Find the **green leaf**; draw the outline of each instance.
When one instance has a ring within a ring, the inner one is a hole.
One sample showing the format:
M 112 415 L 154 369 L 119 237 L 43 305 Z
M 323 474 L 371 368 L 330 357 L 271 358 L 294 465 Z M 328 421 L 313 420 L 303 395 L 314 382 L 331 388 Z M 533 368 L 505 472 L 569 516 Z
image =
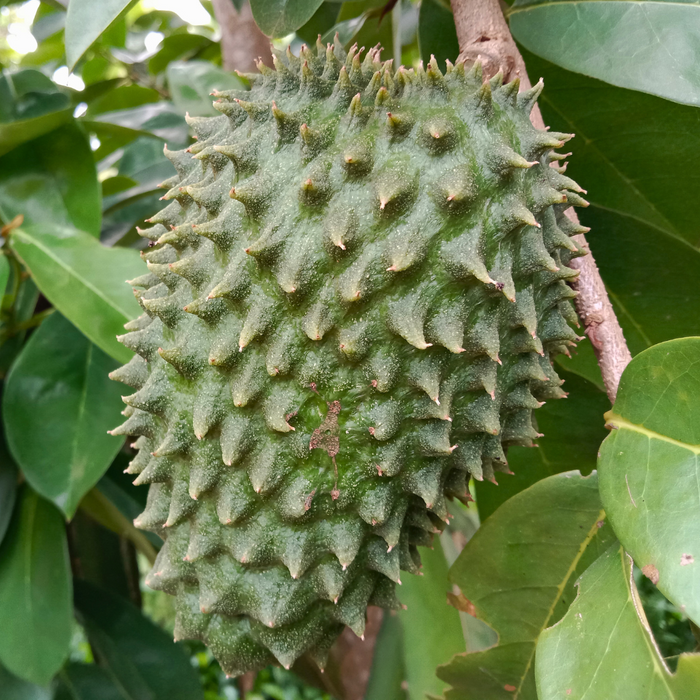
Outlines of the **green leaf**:
M 91 149 L 86 135 L 74 121 L 8 152 L 0 160 L 0 216 L 8 222 L 21 213 L 26 223 L 36 223 L 72 226 L 79 228 L 95 236 L 99 236 L 101 216 L 101 196 Z
M 301 27 L 296 32 L 297 36 L 309 45 L 314 45 L 319 34 L 324 36 L 331 31 L 335 24 L 340 10 L 340 3 L 323 2 L 318 8 L 312 17 Z
M 700 535 L 700 493 L 697 486 L 700 479 L 700 338 L 685 338 L 659 344 L 635 357 L 623 373 L 614 409 L 605 415 L 608 425 L 614 429 L 601 446 L 599 464 L 601 497 L 612 524 L 622 544 L 642 570 L 663 593 L 696 623 L 700 623 Z
M 403 630 L 403 651 L 409 700 L 424 700 L 426 693 L 441 695 L 446 685 L 436 676 L 436 667 L 449 661 L 454 655 L 464 651 L 465 645 L 458 611 L 446 604 L 446 595 L 451 588 L 448 578 L 448 567 L 439 539 L 435 537 L 432 549 L 422 548 L 420 553 L 422 562 L 421 577 L 404 574 L 403 583 L 397 590 L 398 597 L 406 609 L 399 612 Z
M 459 55 L 459 49 L 453 13 L 437 0 L 422 0 L 419 13 L 418 33 L 421 57 L 426 65 L 434 54 L 442 70 L 445 68 L 445 61 L 449 60 L 454 63 Z
M 72 627 L 71 583 L 69 558 L 63 519 L 58 510 L 25 485 L 21 491 L 10 529 L 0 549 L 0 618 L 3 622 L 0 637 L 0 661 L 10 672 L 23 679 L 39 685 L 47 685 L 54 673 L 60 668 L 68 653 Z
M 91 0 L 71 0 L 68 6 L 65 28 L 66 59 L 69 69 L 73 69 L 86 50 L 97 40 L 131 3 L 133 0 L 100 0 L 99 4 Z
M 0 667 L 0 688 L 2 688 L 4 695 L 9 700 L 55 700 L 51 689 L 40 686 L 21 679 L 7 671 L 1 664 Z
M 534 664 L 537 641 L 543 630 L 561 619 L 574 597 L 574 581 L 615 539 L 612 528 L 605 523 L 605 514 L 600 501 L 596 476 L 584 477 L 577 471 L 570 471 L 544 479 L 507 501 L 486 521 L 467 544 L 450 571 L 450 580 L 457 585 L 474 607 L 476 616 L 491 626 L 499 635 L 498 644 L 490 649 L 460 655 L 439 670 L 439 676 L 453 686 L 446 694 L 447 700 L 536 700 Z
M 570 143 L 573 153 L 567 173 L 587 189 L 591 207 L 578 211 L 582 222 L 593 229 L 587 236 L 631 350 L 635 354 L 655 343 L 696 333 L 700 323 L 700 306 L 692 302 L 697 298 L 696 280 L 700 277 L 700 238 L 694 216 L 687 206 L 700 186 L 700 172 L 693 166 L 700 158 L 700 135 L 697 128 L 697 110 L 648 95 L 610 86 L 593 79 L 565 71 L 525 52 L 528 69 L 533 77 L 544 75 L 546 88 L 539 101 L 545 120 L 554 129 L 578 134 Z
M 508 462 L 513 474 L 498 474 L 498 485 L 486 481 L 476 482 L 476 497 L 479 515 L 482 522 L 511 497 L 545 477 L 569 470 L 575 465 L 584 475 L 595 469 L 600 442 L 606 437 L 603 413 L 611 407 L 605 393 L 583 378 L 556 368 L 564 382 L 564 389 L 569 392 L 568 398 L 549 402 L 536 412 L 537 428 L 545 436 L 537 440 L 538 448 L 513 446 L 508 449 Z
M 371 11 L 367 11 L 358 16 L 344 20 L 333 25 L 322 37 L 323 43 L 332 43 L 337 33 L 339 42 L 343 45 L 347 45 L 351 43 L 356 35 L 360 32 L 363 27 L 366 20 L 370 17 Z
M 524 51 L 524 57 L 533 80 L 542 75 L 546 86 L 539 100 L 546 123 L 577 135 L 567 146 L 572 152 L 567 173 L 587 188 L 591 208 L 577 211 L 585 218 L 592 209 L 607 211 L 644 222 L 667 236 L 685 240 L 694 246 L 700 245 L 695 219 L 684 202 L 700 187 L 700 173 L 689 167 L 700 155 L 700 138 L 697 109 L 673 103 L 650 95 L 615 87 L 594 79 L 564 70 Z
M 141 309 L 124 281 L 139 276 L 143 271 L 139 254 L 134 250 L 122 248 L 106 248 L 85 232 L 62 227 L 28 226 L 15 229 L 10 237 L 10 246 L 24 263 L 41 291 L 57 309 L 103 351 L 121 362 L 127 362 L 133 354 L 116 341 L 116 335 L 123 332 L 123 324 L 139 315 Z
M 405 670 L 403 660 L 402 625 L 398 615 L 385 611 L 381 628 L 376 640 L 370 675 L 365 694 L 364 700 L 404 700 L 406 694 L 402 687 L 405 676 Z
M 12 73 L 4 72 L 0 73 L 0 156 L 24 143 L 40 136 L 71 120 L 72 112 L 70 97 L 59 90 L 58 86 L 49 78 L 38 70 L 24 69 Z
M 105 472 L 120 449 L 123 439 L 106 433 L 119 421 L 122 404 L 120 397 L 121 391 L 107 376 L 118 364 L 93 344 L 60 314 L 53 313 L 29 339 L 8 375 L 3 400 L 4 423 L 9 448 L 27 480 L 36 491 L 59 507 L 68 518 L 72 517 L 80 500 Z
M 69 107 L 55 109 L 44 115 L 15 121 L 8 123 L 0 123 L 0 157 L 26 142 L 39 137 L 57 128 L 63 124 L 72 120 L 73 109 Z M 52 106 L 59 107 L 58 103 L 69 103 L 69 99 L 62 94 L 51 98 Z
M 10 264 L 7 258 L 7 256 L 0 252 L 0 303 L 1 301 L 6 289 L 10 274 Z
M 127 698 L 111 678 L 109 673 L 95 664 L 70 663 L 58 674 L 58 685 L 53 700 L 131 700 L 132 695 Z
M 168 636 L 145 617 L 125 599 L 100 589 L 84 581 L 75 581 L 75 605 L 93 647 L 102 665 L 121 687 L 127 698 L 148 698 L 152 700 L 203 700 L 203 694 L 197 674 L 181 646 L 174 644 Z
M 148 72 L 154 75 L 165 71 L 171 62 L 184 56 L 185 60 L 197 54 L 213 44 L 212 39 L 199 34 L 182 33 L 178 34 L 173 34 L 164 38 L 158 51 L 148 61 Z
M 271 37 L 284 37 L 305 24 L 314 14 L 324 0 L 251 0 L 250 4 L 255 22 L 263 33 Z
M 537 691 L 539 700 L 608 700 L 614 698 L 649 698 L 655 700 L 694 700 L 700 685 L 700 655 L 681 654 L 676 675 L 670 674 L 659 654 L 642 608 L 632 576 L 632 562 L 621 547 L 613 545 L 580 577 L 578 596 L 563 619 L 557 625 L 542 633 L 537 649 L 536 662 Z
M 182 113 L 188 113 L 192 116 L 212 116 L 220 114 L 212 106 L 213 99 L 210 94 L 214 90 L 245 89 L 243 82 L 236 76 L 229 73 L 207 61 L 173 61 L 168 65 L 166 73 L 168 84 L 173 101 L 177 109 Z
M 339 26 L 351 19 L 356 18 L 362 23 L 355 25 L 349 22 L 344 26 L 353 33 L 348 38 L 346 44 L 351 41 L 359 46 L 373 46 L 381 44 L 385 58 L 391 57 L 393 53 L 393 36 L 392 23 L 389 17 L 384 17 L 380 23 L 381 10 L 386 4 L 385 0 L 350 0 L 343 3 L 338 18 Z
M 102 92 L 91 101 L 85 115 L 88 119 L 93 119 L 100 115 L 132 109 L 150 104 L 158 103 L 163 99 L 157 90 L 134 84 L 128 84 L 118 86 Z M 125 124 L 137 129 L 139 123 Z M 113 81 L 104 81 L 108 84 Z M 86 92 L 91 89 L 87 87 Z
M 49 97 L 53 95 L 61 94 L 58 86 L 47 76 L 40 71 L 30 68 L 12 72 L 4 71 L 0 73 L 0 121 L 7 122 L 22 118 L 35 117 L 55 109 Z M 63 106 L 68 106 L 65 102 Z
M 696 1 L 682 2 L 670 0 L 516 0 L 508 13 L 511 30 L 516 39 L 531 51 L 565 68 L 620 86 L 649 93 L 682 103 L 700 106 L 700 50 L 697 43 L 697 27 L 700 20 L 700 6 Z
M 18 482 L 17 468 L 7 448 L 5 441 L 4 431 L 0 424 L 0 544 L 1 544 L 9 526 L 16 498 Z
M 138 182 L 126 176 L 117 175 L 107 178 L 102 181 L 102 193 L 103 197 L 111 196 L 117 194 L 122 193 L 127 190 L 138 185 Z

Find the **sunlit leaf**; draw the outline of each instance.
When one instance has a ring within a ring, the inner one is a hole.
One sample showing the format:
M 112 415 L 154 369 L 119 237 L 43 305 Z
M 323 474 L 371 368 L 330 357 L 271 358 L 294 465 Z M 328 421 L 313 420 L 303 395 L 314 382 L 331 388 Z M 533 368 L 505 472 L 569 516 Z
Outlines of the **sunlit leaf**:
M 486 650 L 461 655 L 439 670 L 439 675 L 453 686 L 446 694 L 447 700 L 536 700 L 534 659 L 537 641 L 542 631 L 561 619 L 575 595 L 573 582 L 615 539 L 612 528 L 607 524 L 598 493 L 596 476 L 582 477 L 580 473 L 570 471 L 544 479 L 505 502 L 481 527 L 467 544 L 450 571 L 450 579 L 457 585 L 476 616 L 491 626 L 498 634 L 498 644 Z
M 97 3 L 92 0 L 71 0 L 68 6 L 65 28 L 65 42 L 68 67 L 73 69 L 86 50 L 98 39 L 134 0 L 101 0 Z
M 580 577 L 578 596 L 563 619 L 555 626 L 542 633 L 537 649 L 536 660 L 537 689 L 539 700 L 610 700 L 614 698 L 647 698 L 655 700 L 694 700 L 700 685 L 700 655 L 680 655 L 677 674 L 671 675 L 660 656 L 642 609 L 632 575 L 632 562 L 621 547 L 613 545 Z
M 101 215 L 101 195 L 91 149 L 86 135 L 76 124 L 72 122 L 21 145 L 0 158 L 0 215 L 6 222 L 21 214 L 27 223 L 74 226 L 95 236 L 99 235 Z
M 28 226 L 14 230 L 9 244 L 26 266 L 42 292 L 56 308 L 101 349 L 119 361 L 127 362 L 133 354 L 116 341 L 116 335 L 122 333 L 124 324 L 138 315 L 140 309 L 125 281 L 142 274 L 142 263 L 136 250 L 121 248 L 107 248 L 84 232 L 62 227 Z
M 446 593 L 452 589 L 448 579 L 448 566 L 439 540 L 436 536 L 433 541 L 433 549 L 421 548 L 422 577 L 403 573 L 402 585 L 396 589 L 399 599 L 406 609 L 399 612 L 401 622 L 405 671 L 409 700 L 424 700 L 427 692 L 441 696 L 446 684 L 436 676 L 436 666 L 447 662 L 456 654 L 464 651 L 465 646 L 460 619 L 457 610 L 446 604 Z
M 567 69 L 600 79 L 617 86 L 635 89 L 687 104 L 700 105 L 700 48 L 697 42 L 697 28 L 700 21 L 700 5 L 696 2 L 678 2 L 667 0 L 516 0 L 508 13 L 511 30 L 518 41 L 531 51 Z
M 700 477 L 700 338 L 685 338 L 659 344 L 635 357 L 623 374 L 614 408 L 606 416 L 608 425 L 614 429 L 601 446 L 599 464 L 601 495 L 606 510 L 621 542 L 642 570 L 663 593 L 697 624 L 700 620 L 700 495 L 698 488 Z

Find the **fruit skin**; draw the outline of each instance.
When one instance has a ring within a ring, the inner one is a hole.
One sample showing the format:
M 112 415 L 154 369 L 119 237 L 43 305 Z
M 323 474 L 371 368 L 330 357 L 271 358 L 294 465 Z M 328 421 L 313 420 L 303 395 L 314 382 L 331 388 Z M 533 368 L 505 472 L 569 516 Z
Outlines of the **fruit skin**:
M 142 255 L 149 270 L 131 283 L 144 312 L 119 339 L 137 354 L 112 376 L 137 390 L 125 399 L 127 421 L 113 433 L 137 436 L 138 453 L 127 471 L 151 486 L 146 510 L 135 523 L 166 538 L 147 584 L 177 596 L 176 638 L 202 638 L 231 676 L 276 661 L 287 667 L 307 651 L 320 665 L 344 624 L 362 635 L 367 604 L 396 607 L 394 588 L 402 570 L 415 574 L 421 565 L 416 546 L 428 544 L 447 519 L 446 498 L 469 499 L 468 478 L 494 478 L 494 470 L 508 471 L 504 449 L 509 445 L 530 445 L 538 435 L 531 413 L 542 401 L 564 395 L 550 358 L 574 343 L 570 258 L 581 253 L 569 236 L 579 231 L 563 214 L 570 204 L 583 204 L 578 186 L 550 164 L 569 135 L 537 131 L 527 118 L 542 85 L 518 95 L 518 81 L 503 86 L 499 75 L 482 85 L 481 66 L 450 65 L 443 76 L 433 60 L 426 69 L 408 70 L 379 62 L 379 52 L 319 46 L 316 53 L 304 47 L 300 57 L 276 54 L 274 71 L 261 65 L 249 92 L 217 94 L 218 117 L 188 119 L 199 140 L 184 152 L 165 151 L 178 173 L 165 183 L 167 205 L 141 234 L 152 242 Z

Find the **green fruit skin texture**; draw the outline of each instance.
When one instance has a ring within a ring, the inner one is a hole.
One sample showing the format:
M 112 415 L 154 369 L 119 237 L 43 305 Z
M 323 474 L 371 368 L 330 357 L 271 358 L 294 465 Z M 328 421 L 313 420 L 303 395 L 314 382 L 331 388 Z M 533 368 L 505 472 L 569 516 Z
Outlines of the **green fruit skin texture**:
M 176 638 L 203 639 L 231 676 L 277 661 L 287 668 L 305 652 L 322 665 L 331 644 L 346 624 L 361 636 L 368 605 L 397 606 L 394 589 L 402 571 L 419 572 L 418 545 L 429 545 L 448 517 L 447 499 L 469 500 L 467 481 L 508 471 L 504 447 L 530 444 L 538 435 L 531 413 L 544 401 L 564 395 L 550 359 L 575 342 L 571 258 L 581 253 L 570 236 L 580 231 L 563 213 L 572 204 L 585 204 L 579 186 L 550 164 L 569 135 L 535 130 L 528 118 L 542 85 L 519 95 L 517 81 L 504 86 L 499 76 L 483 84 L 480 65 L 408 70 L 380 62 L 378 50 L 346 52 L 338 45 L 275 56 L 275 70 L 261 66 L 249 92 L 216 94 L 217 117 L 188 119 L 199 140 L 186 151 L 166 152 L 179 173 L 165 184 L 167 205 L 141 234 L 152 241 L 142 256 L 149 270 L 131 283 L 144 312 L 120 339 L 136 356 L 111 376 L 137 390 L 125 399 L 127 421 L 113 433 L 137 436 L 138 454 L 127 470 L 150 487 L 148 505 L 135 523 L 166 538 L 147 584 L 177 596 Z

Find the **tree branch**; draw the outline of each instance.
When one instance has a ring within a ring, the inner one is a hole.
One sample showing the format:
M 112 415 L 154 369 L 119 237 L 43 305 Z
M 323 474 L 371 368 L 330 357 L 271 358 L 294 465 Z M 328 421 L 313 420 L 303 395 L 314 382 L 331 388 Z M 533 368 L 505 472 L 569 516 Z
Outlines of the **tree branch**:
M 231 0 L 212 0 L 215 15 L 221 29 L 221 46 L 223 67 L 229 71 L 237 70 L 243 73 L 256 71 L 255 61 L 259 56 L 266 65 L 272 66 L 269 38 L 264 35 L 254 22 L 249 2 L 245 2 L 239 14 Z
M 575 301 L 578 314 L 584 325 L 585 332 L 592 344 L 599 364 L 608 397 L 614 402 L 621 374 L 631 358 L 623 333 L 584 235 L 580 234 L 573 237 L 578 245 L 589 251 L 588 255 L 572 260 L 571 267 L 579 270 L 579 278 L 571 285 L 579 293 Z M 502 70 L 505 83 L 519 76 L 521 90 L 531 88 L 524 61 L 512 37 L 500 6 L 498 0 L 451 0 L 460 49 L 460 58 L 470 64 L 481 59 L 486 79 Z M 538 105 L 531 112 L 531 121 L 536 128 L 545 129 L 544 122 Z M 572 206 L 565 213 L 573 221 L 578 223 L 578 217 Z

